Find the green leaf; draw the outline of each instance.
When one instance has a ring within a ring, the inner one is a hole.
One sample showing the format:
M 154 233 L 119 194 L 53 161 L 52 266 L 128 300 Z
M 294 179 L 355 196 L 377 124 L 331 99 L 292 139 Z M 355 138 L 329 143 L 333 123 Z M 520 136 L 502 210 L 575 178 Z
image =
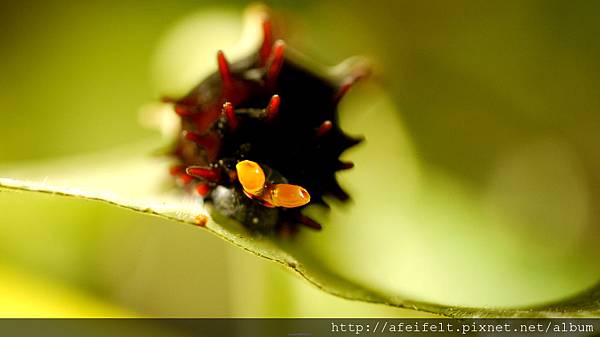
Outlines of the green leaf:
M 324 291 L 343 298 L 417 310 L 453 317 L 494 316 L 544 316 L 596 316 L 600 314 L 600 286 L 596 285 L 578 295 L 568 296 L 575 289 L 580 289 L 596 275 L 591 271 L 566 287 L 564 300 L 546 305 L 511 309 L 462 306 L 458 297 L 433 301 L 436 285 L 451 290 L 453 274 L 450 269 L 443 269 L 437 274 L 447 276 L 431 286 L 418 288 L 414 285 L 437 275 L 433 272 L 424 276 L 407 265 L 413 263 L 420 268 L 443 268 L 428 263 L 427 250 L 419 248 L 424 236 L 437 251 L 446 250 L 433 258 L 444 263 L 465 255 L 481 273 L 468 274 L 456 288 L 468 293 L 478 291 L 465 280 L 471 278 L 482 287 L 482 293 L 505 284 L 507 289 L 514 289 L 514 274 L 497 280 L 490 266 L 514 263 L 516 257 L 498 258 L 499 248 L 477 241 L 492 234 L 496 227 L 484 229 L 481 235 L 473 235 L 470 227 L 465 227 L 464 222 L 487 221 L 468 192 L 462 191 L 448 180 L 420 168 L 393 104 L 375 88 L 362 86 L 360 95 L 352 95 L 341 105 L 343 126 L 352 133 L 365 135 L 368 142 L 344 155 L 356 162 L 356 168 L 338 176 L 354 198 L 349 204 L 332 203 L 332 210 L 313 207 L 307 211 L 325 225 L 321 233 L 303 229 L 299 235 L 291 239 L 251 232 L 238 223 L 217 213 L 199 199 L 175 187 L 168 173 L 169 159 L 151 154 L 161 147 L 160 142 L 146 142 L 101 154 L 0 168 L 0 190 L 47 193 L 102 202 L 196 226 L 258 256 L 279 263 Z M 526 246 L 518 258 L 537 253 Z M 541 292 L 536 296 L 550 298 L 554 295 Z M 456 251 L 456 246 L 468 246 L 464 251 Z M 495 255 L 498 260 L 488 260 Z

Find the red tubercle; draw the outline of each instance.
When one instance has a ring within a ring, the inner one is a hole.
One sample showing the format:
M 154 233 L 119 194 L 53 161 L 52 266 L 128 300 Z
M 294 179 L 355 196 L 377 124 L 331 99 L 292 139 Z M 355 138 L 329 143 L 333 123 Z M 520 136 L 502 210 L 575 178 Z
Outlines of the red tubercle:
M 326 134 L 330 131 L 333 125 L 331 121 L 327 120 L 320 125 L 316 132 L 316 136 L 319 137 L 321 137 Z
M 191 117 L 196 129 L 195 131 L 202 134 L 209 130 L 210 128 L 215 122 L 219 117 L 222 110 L 222 103 L 217 103 L 203 106 L 199 109 L 199 113 L 191 115 Z
M 233 130 L 237 129 L 238 123 L 237 117 L 235 114 L 234 105 L 230 102 L 225 102 L 222 108 L 222 112 L 226 117 L 228 121 L 228 124 L 231 130 Z
M 206 183 L 200 183 L 196 185 L 196 191 L 200 196 L 205 197 L 210 193 L 211 189 L 210 185 Z
M 227 88 L 231 88 L 233 83 L 233 79 L 230 70 L 229 63 L 226 58 L 224 54 L 220 49 L 217 53 L 217 61 L 220 75 L 223 85 L 224 89 Z
M 334 97 L 334 101 L 337 103 L 345 96 L 355 82 L 355 78 L 348 78 L 341 84 L 335 96 Z
M 193 98 L 185 98 L 178 101 L 168 97 L 162 97 L 162 101 L 166 103 L 174 103 L 174 110 L 176 114 L 182 117 L 193 115 L 196 113 L 195 107 L 197 103 Z
M 273 95 L 271 98 L 267 107 L 265 110 L 267 120 L 271 120 L 275 118 L 279 111 L 279 108 L 281 100 L 279 96 L 280 95 Z
M 182 130 L 183 136 L 184 138 L 188 140 L 192 141 L 204 147 L 208 146 L 204 144 L 202 144 L 204 137 L 194 132 L 193 132 L 185 130 L 183 132 Z M 210 145 L 211 144 L 207 145 L 210 146 Z
M 183 185 L 187 185 L 191 183 L 193 181 L 193 177 L 185 173 L 181 173 L 183 174 L 179 174 L 177 177 L 179 180 Z
M 169 168 L 169 172 L 172 176 L 176 176 L 181 173 L 185 172 L 184 167 L 185 166 L 179 165 L 174 165 Z
M 285 44 L 282 40 L 277 40 L 273 45 L 273 49 L 272 54 L 270 58 L 270 62 L 268 66 L 267 73 L 267 79 L 270 83 L 276 80 L 282 67 L 284 58 Z
M 182 117 L 191 115 L 193 114 L 193 110 L 190 107 L 179 104 L 177 104 L 174 106 L 174 110 L 176 114 Z
M 337 103 L 343 98 L 354 84 L 358 81 L 366 77 L 370 76 L 371 68 L 364 65 L 359 67 L 355 67 L 347 76 L 338 87 L 338 91 L 334 97 L 334 101 Z
M 212 181 L 214 182 L 219 181 L 220 177 L 220 171 L 217 169 L 208 167 L 196 166 L 190 166 L 186 168 L 186 173 L 191 176 L 208 181 Z
M 354 167 L 354 163 L 352 162 L 342 162 L 340 161 L 336 170 L 337 171 L 341 170 L 345 170 L 352 169 Z
M 160 101 L 163 103 L 176 103 L 177 101 L 178 100 L 174 98 L 169 96 L 161 96 Z
M 186 174 L 184 167 L 180 165 L 178 165 L 170 167 L 170 174 L 178 179 L 178 182 L 182 184 L 182 185 L 186 185 L 192 182 L 193 181 L 193 177 L 189 176 L 191 175 Z
M 205 151 L 208 161 L 211 162 L 215 161 L 217 159 L 221 145 L 221 141 L 217 134 L 212 133 L 204 135 L 199 135 L 198 133 L 187 131 L 183 131 L 184 138 L 193 142 L 202 147 Z
M 346 192 L 337 184 L 329 186 L 329 194 L 336 197 L 338 199 L 342 201 L 350 200 L 349 199 L 350 197 L 347 192 Z
M 319 223 L 312 219 L 302 214 L 300 214 L 297 220 L 302 224 L 308 227 L 318 230 L 322 229 L 322 227 Z
M 263 41 L 259 53 L 259 65 L 264 66 L 267 62 L 272 49 L 273 40 L 272 25 L 270 18 L 265 18 L 262 24 L 263 36 Z

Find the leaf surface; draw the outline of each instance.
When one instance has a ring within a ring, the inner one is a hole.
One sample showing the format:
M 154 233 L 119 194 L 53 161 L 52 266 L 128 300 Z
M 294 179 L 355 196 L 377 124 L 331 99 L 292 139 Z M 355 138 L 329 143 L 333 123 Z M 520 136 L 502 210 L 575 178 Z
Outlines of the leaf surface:
M 354 198 L 350 204 L 334 204 L 331 210 L 312 208 L 307 212 L 319 219 L 325 226 L 323 232 L 311 232 L 307 228 L 292 239 L 251 232 L 238 223 L 215 212 L 199 198 L 191 195 L 174 186 L 168 173 L 169 159 L 151 155 L 161 145 L 156 142 L 147 142 L 104 153 L 47 162 L 25 164 L 0 168 L 0 188 L 5 190 L 43 193 L 99 201 L 180 222 L 195 225 L 231 243 L 256 255 L 281 264 L 324 291 L 344 298 L 418 310 L 453 317 L 494 316 L 597 316 L 600 312 L 600 289 L 597 285 L 579 294 L 552 304 L 521 309 L 496 309 L 437 304 L 393 287 L 380 280 L 392 277 L 392 285 L 410 281 L 413 275 L 388 272 L 377 274 L 375 278 L 362 277 L 363 272 L 373 275 L 360 261 L 374 264 L 385 262 L 383 266 L 394 265 L 401 257 L 402 250 L 398 250 L 404 239 L 395 235 L 398 225 L 406 234 L 413 221 L 418 220 L 405 205 L 411 203 L 411 197 L 419 193 L 423 178 L 418 169 L 411 149 L 405 137 L 397 114 L 387 99 L 371 93 L 348 101 L 341 109 L 346 111 L 341 121 L 353 132 L 361 130 L 367 139 L 366 144 L 346 155 L 358 164 L 352 172 L 339 175 L 341 180 Z M 391 236 L 384 244 L 383 250 L 376 249 L 382 236 Z M 362 243 L 366 248 L 357 255 L 352 255 L 352 250 L 360 249 Z

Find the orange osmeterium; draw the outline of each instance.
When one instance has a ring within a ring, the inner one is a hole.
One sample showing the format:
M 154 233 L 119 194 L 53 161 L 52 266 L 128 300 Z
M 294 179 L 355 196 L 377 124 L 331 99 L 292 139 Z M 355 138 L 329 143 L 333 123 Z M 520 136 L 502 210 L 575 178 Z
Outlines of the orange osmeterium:
M 236 164 L 236 169 L 239 181 L 245 191 L 252 195 L 259 195 L 264 189 L 266 180 L 265 175 L 261 167 L 256 163 L 248 160 L 244 160 Z
M 290 208 L 299 207 L 307 204 L 310 200 L 310 196 L 307 190 L 298 185 L 284 184 L 275 184 L 269 187 L 270 196 L 271 200 L 270 200 L 273 205 L 281 207 Z
M 256 198 L 262 200 L 267 207 L 276 207 L 293 208 L 305 205 L 310 201 L 310 195 L 307 190 L 300 186 L 289 184 L 269 184 L 266 180 L 265 175 L 259 164 L 248 160 L 240 161 L 236 166 L 236 169 L 239 181 L 247 195 L 252 198 Z

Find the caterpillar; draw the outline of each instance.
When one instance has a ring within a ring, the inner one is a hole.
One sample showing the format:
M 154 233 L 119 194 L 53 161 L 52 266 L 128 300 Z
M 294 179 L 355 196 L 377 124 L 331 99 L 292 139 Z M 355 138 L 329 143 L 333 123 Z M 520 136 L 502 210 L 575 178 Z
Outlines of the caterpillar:
M 180 117 L 181 125 L 172 154 L 178 163 L 171 168 L 171 173 L 184 185 L 209 201 L 219 213 L 237 220 L 251 229 L 262 230 L 293 228 L 301 225 L 320 230 L 322 225 L 301 213 L 303 209 L 313 203 L 328 206 L 323 196 L 330 196 L 346 202 L 350 197 L 336 181 L 335 172 L 352 168 L 354 163 L 341 161 L 339 157 L 347 149 L 361 142 L 362 138 L 349 136 L 339 127 L 337 105 L 354 83 L 368 73 L 366 67 L 349 67 L 342 79 L 334 80 L 305 66 L 280 38 L 275 41 L 270 17 L 266 16 L 262 22 L 263 43 L 254 54 L 232 64 L 221 50 L 215 54 L 218 70 L 203 80 L 184 97 L 165 100 L 173 103 L 175 113 Z

